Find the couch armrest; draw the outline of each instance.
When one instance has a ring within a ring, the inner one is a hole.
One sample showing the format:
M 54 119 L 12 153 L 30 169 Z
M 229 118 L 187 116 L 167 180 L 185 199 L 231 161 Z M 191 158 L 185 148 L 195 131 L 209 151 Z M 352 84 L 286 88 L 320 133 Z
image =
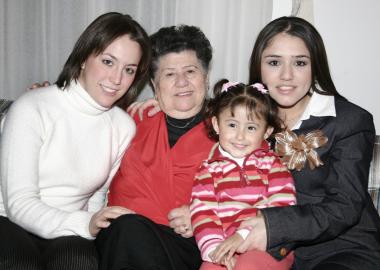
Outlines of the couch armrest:
M 5 99 L 0 99 L 0 132 L 2 129 L 3 125 L 3 121 L 5 117 L 6 113 L 13 101 Z
M 379 213 L 380 215 L 380 161 L 380 135 L 376 135 L 375 144 L 374 146 L 373 157 L 370 167 L 369 180 L 368 187 L 368 191 L 370 194 L 373 202 Z

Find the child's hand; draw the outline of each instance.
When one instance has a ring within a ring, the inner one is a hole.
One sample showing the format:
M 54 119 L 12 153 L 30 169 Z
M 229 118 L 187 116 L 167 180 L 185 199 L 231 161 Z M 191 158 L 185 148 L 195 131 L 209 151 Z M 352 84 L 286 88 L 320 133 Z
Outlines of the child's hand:
M 225 256 L 222 263 L 227 269 L 228 270 L 233 270 L 235 266 L 237 258 L 236 259 L 236 255 L 234 256 L 233 257 L 229 259 Z
M 223 264 L 223 260 L 230 261 L 233 256 L 238 248 L 244 241 L 242 237 L 237 233 L 235 233 L 220 244 L 217 247 L 214 251 L 210 253 L 210 259 L 215 263 Z

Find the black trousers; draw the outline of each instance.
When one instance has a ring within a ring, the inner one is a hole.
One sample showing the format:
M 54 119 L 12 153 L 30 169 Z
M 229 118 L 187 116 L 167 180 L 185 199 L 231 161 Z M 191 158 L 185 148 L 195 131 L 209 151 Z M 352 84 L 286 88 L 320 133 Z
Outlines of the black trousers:
M 361 250 L 359 246 L 356 250 L 347 250 L 338 253 L 332 254 L 312 260 L 301 260 L 296 258 L 294 263 L 293 270 L 380 270 L 380 251 L 375 251 Z
M 38 270 L 43 269 L 50 270 L 93 270 L 98 269 L 98 265 L 97 252 L 93 241 L 77 236 L 66 236 L 53 239 L 44 239 L 28 232 L 5 217 L 0 216 L 0 270 Z
M 97 237 L 95 242 L 100 256 L 100 270 L 119 270 L 123 269 L 134 270 L 198 270 L 202 262 L 199 251 L 194 238 L 184 238 L 176 233 L 168 226 L 157 224 L 147 218 L 140 215 L 131 214 L 122 216 L 114 220 L 108 228 L 102 230 Z

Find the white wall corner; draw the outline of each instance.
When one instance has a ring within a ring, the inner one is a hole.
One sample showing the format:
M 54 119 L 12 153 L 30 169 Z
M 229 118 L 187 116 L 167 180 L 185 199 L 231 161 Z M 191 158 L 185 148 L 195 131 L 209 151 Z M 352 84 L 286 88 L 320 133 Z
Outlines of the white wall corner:
M 299 9 L 297 14 L 293 16 L 295 16 L 300 17 L 308 21 L 313 24 L 314 24 L 314 16 L 313 1 L 315 0 L 293 0 L 293 2 L 299 2 Z M 293 6 L 295 6 L 294 4 Z
M 313 1 L 314 0 L 273 0 L 272 20 L 273 20 L 282 16 L 295 16 L 303 18 L 312 23 L 314 22 Z
M 272 21 L 273 20 L 283 16 L 287 16 L 291 15 L 293 1 L 291 0 L 273 0 Z

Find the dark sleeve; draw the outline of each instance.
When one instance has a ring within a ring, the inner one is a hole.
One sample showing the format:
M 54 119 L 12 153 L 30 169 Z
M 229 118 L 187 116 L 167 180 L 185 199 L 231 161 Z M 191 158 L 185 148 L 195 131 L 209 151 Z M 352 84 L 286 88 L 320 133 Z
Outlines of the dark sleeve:
M 367 112 L 362 110 L 356 113 L 346 114 L 344 119 L 337 119 L 333 129 L 334 138 L 330 148 L 329 155 L 323 169 L 327 170 L 322 179 L 299 179 L 303 181 L 318 181 L 322 187 L 323 194 L 314 194 L 322 197 L 318 202 L 314 202 L 310 199 L 296 206 L 269 208 L 262 210 L 267 229 L 267 248 L 269 253 L 277 259 L 281 259 L 290 251 L 299 246 L 311 245 L 327 241 L 336 238 L 358 222 L 366 202 L 369 166 L 372 156 L 375 134 L 372 116 Z M 318 193 L 311 188 L 310 193 Z

